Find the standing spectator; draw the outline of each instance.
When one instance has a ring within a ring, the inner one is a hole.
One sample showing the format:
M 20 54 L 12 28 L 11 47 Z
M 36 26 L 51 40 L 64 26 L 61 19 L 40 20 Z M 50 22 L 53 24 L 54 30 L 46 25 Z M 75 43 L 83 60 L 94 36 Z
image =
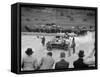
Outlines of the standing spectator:
M 76 60 L 73 64 L 75 69 L 82 68 L 88 68 L 88 65 L 84 63 L 83 56 L 84 58 L 84 51 L 82 50 L 80 50 L 78 56 L 79 56 L 78 60 Z
M 37 69 L 38 63 L 37 64 L 37 59 L 34 57 L 32 57 L 33 52 L 34 53 L 31 48 L 29 48 L 24 52 L 26 53 L 26 57 L 23 58 L 22 63 L 22 69 L 26 71 L 29 70 L 33 70 Z
M 54 61 L 54 59 L 52 57 L 52 52 L 48 52 L 46 56 L 44 58 L 43 56 L 40 62 L 40 69 L 43 69 L 41 70 L 46 69 L 53 69 Z
M 45 37 L 44 36 L 41 38 L 42 40 L 41 42 L 44 47 L 45 43 Z
M 63 52 L 60 54 L 61 60 L 55 64 L 55 69 L 67 69 L 69 67 L 69 63 L 66 61 L 65 60 L 65 53 Z
M 73 53 L 75 53 L 75 49 L 76 43 L 75 42 L 75 38 L 73 36 L 72 45 L 73 43 L 72 49 L 73 47 Z
M 93 53 L 95 56 L 96 46 L 96 42 L 94 40 L 94 46 Z

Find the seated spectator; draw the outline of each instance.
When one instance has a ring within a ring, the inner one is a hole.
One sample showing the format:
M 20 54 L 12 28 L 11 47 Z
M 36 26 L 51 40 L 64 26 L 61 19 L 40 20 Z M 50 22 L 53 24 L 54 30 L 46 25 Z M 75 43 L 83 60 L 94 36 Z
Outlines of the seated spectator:
M 84 58 L 84 51 L 82 50 L 80 50 L 78 56 L 79 56 L 78 60 L 77 60 L 73 63 L 74 67 L 74 68 L 78 69 L 79 68 L 88 68 L 88 65 L 84 63 L 83 56 Z
M 40 62 L 40 69 L 44 70 L 47 69 L 53 69 L 54 61 L 54 59 L 52 57 L 52 52 L 48 52 L 46 56 L 42 57 L 42 58 Z
M 63 52 L 62 51 L 60 55 L 61 59 L 61 60 L 55 64 L 55 69 L 67 69 L 69 67 L 69 63 L 65 60 L 65 53 Z
M 29 48 L 25 51 L 26 55 L 23 59 L 22 62 L 22 69 L 26 71 L 29 70 L 33 70 L 37 69 L 37 64 L 38 66 L 37 61 L 38 60 L 34 57 L 32 57 L 33 52 L 34 53 L 31 48 Z

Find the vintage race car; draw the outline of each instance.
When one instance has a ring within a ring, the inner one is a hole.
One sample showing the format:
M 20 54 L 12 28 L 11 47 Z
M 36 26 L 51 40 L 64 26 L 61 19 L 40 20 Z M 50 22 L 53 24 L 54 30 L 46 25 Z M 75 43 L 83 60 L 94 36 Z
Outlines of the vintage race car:
M 53 49 L 59 49 L 68 50 L 70 43 L 69 39 L 67 39 L 64 37 L 60 36 L 56 36 L 53 40 L 47 42 L 46 46 L 48 51 L 49 49 L 49 51 Z

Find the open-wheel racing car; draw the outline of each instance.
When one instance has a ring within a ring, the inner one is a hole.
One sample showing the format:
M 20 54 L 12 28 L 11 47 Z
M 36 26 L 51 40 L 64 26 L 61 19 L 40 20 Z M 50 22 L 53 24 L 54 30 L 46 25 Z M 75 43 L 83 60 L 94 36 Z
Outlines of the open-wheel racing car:
M 62 36 L 54 36 L 56 37 L 52 40 L 47 42 L 46 45 L 48 51 L 51 51 L 53 49 L 58 49 L 67 50 L 65 51 L 69 50 L 70 45 L 70 41 L 68 37 Z

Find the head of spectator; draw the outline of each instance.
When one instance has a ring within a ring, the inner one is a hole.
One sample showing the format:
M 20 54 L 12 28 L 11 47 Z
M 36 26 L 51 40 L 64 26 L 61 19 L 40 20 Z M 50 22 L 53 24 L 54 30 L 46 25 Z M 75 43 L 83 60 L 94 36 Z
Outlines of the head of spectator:
M 52 52 L 48 52 L 47 55 L 52 57 Z
M 78 54 L 79 58 L 83 58 L 84 56 L 84 50 L 80 50 Z
M 65 56 L 66 56 L 64 52 L 61 52 L 60 56 L 61 58 L 65 58 Z
M 25 52 L 28 56 L 31 56 L 32 55 L 34 51 L 32 51 L 32 48 L 28 48 Z

